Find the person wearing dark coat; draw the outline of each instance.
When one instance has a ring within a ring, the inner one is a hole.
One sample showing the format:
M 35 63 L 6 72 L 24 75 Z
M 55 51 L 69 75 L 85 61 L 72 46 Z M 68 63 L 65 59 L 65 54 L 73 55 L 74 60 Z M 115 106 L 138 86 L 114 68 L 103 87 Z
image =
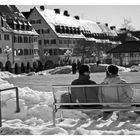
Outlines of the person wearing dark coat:
M 72 73 L 75 74 L 76 74 L 77 66 L 75 62 L 73 63 L 72 64 Z
M 72 87 L 71 90 L 71 94 L 72 102 L 86 103 L 90 103 L 99 102 L 98 95 L 98 88 L 96 87 L 86 87 L 82 86 L 84 87 Z M 73 83 L 70 84 L 75 85 L 94 85 L 97 83 L 94 81 L 90 80 L 90 69 L 88 65 L 81 65 L 80 69 L 79 70 L 79 78 L 71 82 Z

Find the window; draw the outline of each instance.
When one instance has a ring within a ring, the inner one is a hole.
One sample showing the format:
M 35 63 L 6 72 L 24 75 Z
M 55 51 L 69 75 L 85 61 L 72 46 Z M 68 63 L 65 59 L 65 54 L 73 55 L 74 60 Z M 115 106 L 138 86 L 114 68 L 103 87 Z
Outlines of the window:
M 49 40 L 44 40 L 44 45 L 49 44 Z
M 64 42 L 61 40 L 59 40 L 59 44 L 62 44 Z
M 73 44 L 76 44 L 76 42 L 77 41 L 73 40 Z
M 54 55 L 58 55 L 58 50 L 56 48 L 54 51 Z
M 0 41 L 1 39 L 1 33 L 0 35 Z
M 42 41 L 40 39 L 39 41 L 39 45 L 42 45 Z
M 16 35 L 15 37 L 14 35 L 14 42 L 18 42 L 17 39 Z
M 18 36 L 18 43 L 22 43 L 22 37 L 20 36 Z
M 33 42 L 37 42 L 37 37 L 34 37 L 33 40 Z
M 0 48 L 0 55 L 2 52 L 2 48 Z
M 56 44 L 56 40 L 54 39 L 52 39 L 51 42 L 51 44 Z
M 7 34 L 4 35 L 4 40 L 9 40 L 9 35 Z
M 18 50 L 18 55 L 23 55 L 23 50 L 21 49 Z
M 32 24 L 35 24 L 35 20 L 30 20 L 31 25 Z
M 41 24 L 41 19 L 40 19 L 36 21 L 38 22 L 36 23 Z
M 49 50 L 49 54 L 52 55 L 53 51 L 51 50 Z
M 24 55 L 28 55 L 28 49 L 24 49 Z
M 32 43 L 32 37 L 30 35 L 29 39 L 29 43 Z
M 32 49 L 29 49 L 29 55 L 32 55 Z
M 67 44 L 67 40 L 64 40 L 64 44 Z
M 49 34 L 50 32 L 50 30 L 48 29 L 42 29 L 42 34 Z
M 28 43 L 28 37 L 25 36 L 24 39 L 24 43 Z
M 37 55 L 38 55 L 38 49 L 34 49 L 34 54 Z

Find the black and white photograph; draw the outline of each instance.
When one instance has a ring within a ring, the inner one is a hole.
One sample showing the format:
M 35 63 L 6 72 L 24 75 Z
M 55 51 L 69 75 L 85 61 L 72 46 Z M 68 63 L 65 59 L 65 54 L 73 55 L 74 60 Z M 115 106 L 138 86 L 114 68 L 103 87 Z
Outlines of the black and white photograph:
M 75 4 L 61 4 L 57 3 L 49 4 L 43 2 L 38 4 L 34 2 L 28 4 L 21 3 L 4 3 L 0 4 L 0 135 L 90 135 L 140 135 L 140 4 L 131 4 L 127 5 L 127 3 L 121 5 L 111 4 Z

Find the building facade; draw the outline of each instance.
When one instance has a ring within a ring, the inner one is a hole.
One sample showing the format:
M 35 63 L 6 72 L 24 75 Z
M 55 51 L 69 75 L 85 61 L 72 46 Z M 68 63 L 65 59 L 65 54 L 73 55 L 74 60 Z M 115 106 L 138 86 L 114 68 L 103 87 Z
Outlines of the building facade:
M 112 32 L 109 27 L 108 31 L 110 31 L 110 34 L 107 34 L 106 31 L 102 31 L 104 30 L 102 29 L 106 27 L 101 28 L 103 25 L 100 26 L 100 23 L 98 24 L 95 22 L 88 20 L 84 20 L 79 18 L 79 16 L 73 16 L 75 17 L 70 16 L 67 10 L 63 12 L 60 11 L 60 9 L 56 9 L 52 10 L 51 9 L 47 9 L 43 6 L 38 7 L 34 7 L 27 15 L 27 11 L 22 13 L 27 16 L 28 19 L 39 35 L 39 41 L 38 39 L 39 46 L 40 58 L 44 65 L 49 63 L 54 64 L 65 62 L 66 58 L 66 51 L 68 50 L 72 52 L 71 60 L 74 61 L 81 60 L 81 56 L 75 53 L 74 54 L 74 49 L 77 44 L 78 39 L 79 40 L 85 40 L 91 42 L 96 42 L 94 43 L 93 44 L 93 48 L 96 48 L 97 52 L 90 52 L 95 54 L 98 59 L 101 52 L 107 50 L 103 48 L 110 48 L 114 43 L 115 41 L 115 44 L 118 44 L 118 40 L 111 40 L 112 34 L 111 35 Z M 117 35 L 113 36 L 114 39 Z M 92 55 L 91 58 L 93 58 Z
M 108 55 L 109 53 L 112 59 L 112 62 L 117 65 L 128 66 L 136 65 L 140 64 L 140 42 L 138 41 L 128 41 L 124 43 L 119 45 L 115 48 L 108 51 Z
M 6 70 L 12 72 L 18 73 L 23 72 L 29 72 L 34 70 L 37 68 L 38 64 L 39 57 L 38 52 L 38 35 L 32 26 L 18 9 L 13 5 L 0 5 L 0 69 Z

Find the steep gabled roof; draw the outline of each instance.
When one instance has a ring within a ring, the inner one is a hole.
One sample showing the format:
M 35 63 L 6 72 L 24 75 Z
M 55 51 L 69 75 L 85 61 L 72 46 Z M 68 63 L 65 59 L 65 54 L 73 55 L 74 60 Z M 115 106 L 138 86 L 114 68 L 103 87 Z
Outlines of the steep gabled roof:
M 102 33 L 102 31 L 95 22 L 88 20 L 84 20 L 80 19 L 78 20 L 73 17 L 68 16 L 64 16 L 62 11 L 61 13 L 60 11 L 60 14 L 56 14 L 54 10 L 48 9 L 41 10 L 40 8 L 35 7 L 37 10 L 45 20 L 47 23 L 55 25 L 60 25 L 67 26 L 76 27 L 80 27 L 86 30 L 90 30 L 93 33 Z
M 66 26 L 80 28 L 82 30 L 87 30 L 91 32 L 92 33 L 102 33 L 102 31 L 96 23 L 97 22 L 89 21 L 91 20 L 86 20 L 78 19 L 78 20 L 73 17 L 68 16 L 64 16 L 62 11 L 61 13 L 60 11 L 60 14 L 56 14 L 54 10 L 49 9 L 45 9 L 43 10 L 39 8 L 35 7 L 35 8 L 40 14 L 43 18 L 51 27 L 58 36 L 61 37 L 63 36 L 64 37 L 72 36 L 76 38 L 84 38 L 84 35 L 82 33 L 78 35 L 77 34 L 69 35 L 68 36 L 65 34 L 60 34 L 56 32 L 55 31 L 55 25 Z
M 3 20 L 5 20 L 7 25 L 6 24 L 6 28 L 4 27 L 1 28 L 1 30 L 5 31 L 14 32 L 16 34 L 27 34 L 34 35 L 38 35 L 34 29 L 33 30 L 33 27 L 31 31 L 23 30 L 14 30 L 8 25 L 12 23 L 13 24 L 23 24 L 23 25 L 25 24 L 31 26 L 31 25 L 23 15 L 16 7 L 15 5 L 0 5 L 0 15 L 1 15 Z
M 140 52 L 140 42 L 136 41 L 129 41 L 127 42 L 126 42 L 117 46 L 114 48 L 108 51 L 107 53 L 127 53 L 136 52 Z

